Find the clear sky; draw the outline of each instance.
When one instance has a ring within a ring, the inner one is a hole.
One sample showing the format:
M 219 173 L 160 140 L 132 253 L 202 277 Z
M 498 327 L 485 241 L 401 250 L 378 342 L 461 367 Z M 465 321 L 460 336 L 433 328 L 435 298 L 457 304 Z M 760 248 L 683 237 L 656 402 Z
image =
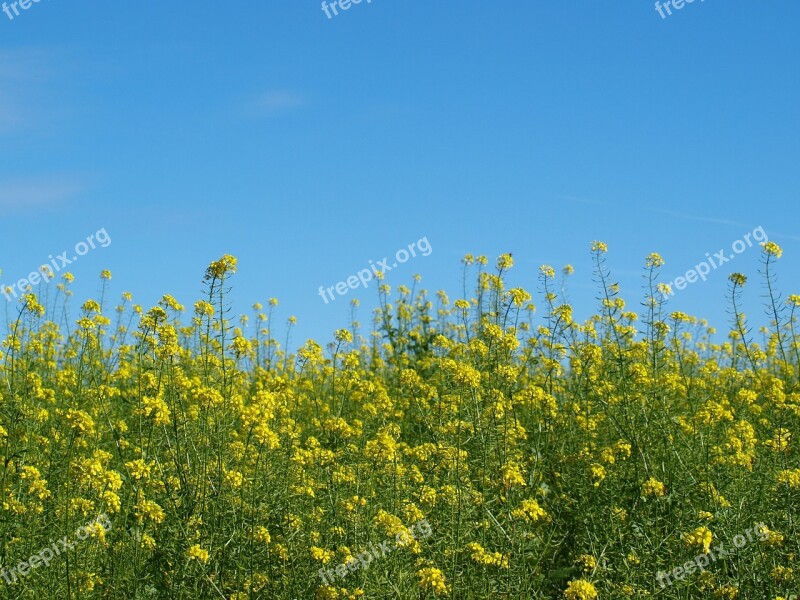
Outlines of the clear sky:
M 0 16 L 0 281 L 8 286 L 102 228 L 112 240 L 70 264 L 78 299 L 96 296 L 101 269 L 113 270 L 112 295 L 129 290 L 146 309 L 168 292 L 189 306 L 199 297 L 205 266 L 226 252 L 240 258 L 234 293 L 236 312 L 274 296 L 279 299 L 277 331 L 290 314 L 299 319 L 293 342 L 312 337 L 327 342 L 333 330 L 348 324 L 350 298 L 362 299 L 361 321 L 367 323 L 377 290 L 360 288 L 325 304 L 317 289 L 333 285 L 424 237 L 433 250 L 387 273 L 390 285 L 410 284 L 416 272 L 430 291 L 442 288 L 460 297 L 462 255 L 514 253 L 513 283 L 535 290 L 538 265 L 575 265 L 570 294 L 579 318 L 585 318 L 597 305 L 588 245 L 596 238 L 609 243 L 609 264 L 631 307 L 642 299 L 641 267 L 649 251 L 663 254 L 665 282 L 681 274 L 759 227 L 784 248 L 778 281 L 785 293 L 800 293 L 800 60 L 800 3 L 788 1 L 698 0 L 663 18 L 649 1 L 478 2 L 474 1 L 365 0 L 329 19 L 317 0 L 156 1 L 44 0 Z M 726 277 L 732 270 L 748 273 L 749 314 L 762 321 L 757 249 L 750 248 L 673 297 L 670 306 L 726 326 Z

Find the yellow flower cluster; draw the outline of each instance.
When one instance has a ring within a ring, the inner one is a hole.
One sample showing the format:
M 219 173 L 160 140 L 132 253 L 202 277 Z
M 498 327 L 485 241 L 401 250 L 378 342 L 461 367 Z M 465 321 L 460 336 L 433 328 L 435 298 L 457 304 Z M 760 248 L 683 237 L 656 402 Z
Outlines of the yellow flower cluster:
M 704 553 L 708 553 L 710 549 L 713 538 L 712 532 L 706 526 L 701 526 L 690 532 L 683 535 L 682 538 L 687 547 L 700 549 Z
M 498 567 L 498 568 L 507 569 L 509 568 L 509 557 L 497 551 L 492 552 L 488 551 L 479 544 L 475 542 L 471 542 L 466 545 L 466 547 L 470 552 L 471 559 L 475 562 L 482 565 Z
M 663 497 L 666 493 L 666 486 L 655 478 L 651 477 L 642 484 L 642 495 L 645 496 Z
M 596 600 L 598 597 L 598 593 L 594 585 L 588 581 L 580 579 L 570 581 L 564 592 L 564 596 L 565 600 Z

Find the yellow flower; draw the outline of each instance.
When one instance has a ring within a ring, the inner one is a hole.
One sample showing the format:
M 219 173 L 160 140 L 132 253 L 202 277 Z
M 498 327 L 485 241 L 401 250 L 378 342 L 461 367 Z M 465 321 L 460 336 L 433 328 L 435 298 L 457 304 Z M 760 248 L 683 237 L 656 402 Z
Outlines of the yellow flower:
M 91 313 L 93 312 L 100 313 L 101 309 L 100 305 L 97 301 L 93 300 L 88 300 L 83 304 L 82 309 L 87 313 Z
M 214 306 L 206 301 L 197 301 L 194 305 L 195 314 L 199 316 L 213 317 L 215 311 Z
M 41 317 L 45 314 L 45 307 L 39 303 L 36 295 L 32 293 L 29 293 L 24 296 L 25 306 L 29 312 L 33 315 Z
M 712 532 L 706 526 L 701 526 L 691 532 L 683 534 L 682 539 L 688 547 L 692 547 L 701 548 L 703 553 L 708 553 L 710 549 L 713 538 Z
M 765 441 L 764 445 L 776 452 L 784 452 L 788 450 L 792 439 L 792 433 L 785 429 L 776 430 L 772 438 Z
M 260 526 L 254 530 L 254 539 L 259 542 L 266 544 L 269 544 L 271 541 L 271 537 L 269 532 L 266 527 Z
M 476 563 L 488 566 L 493 566 L 504 569 L 509 569 L 509 557 L 496 551 L 492 552 L 485 549 L 479 544 L 475 542 L 467 543 L 466 547 L 471 553 L 471 559 Z
M 65 416 L 66 420 L 75 431 L 85 435 L 93 435 L 95 430 L 95 423 L 91 416 L 82 410 L 69 409 Z
M 319 547 L 313 546 L 310 549 L 311 558 L 323 564 L 328 564 L 332 560 L 335 555 L 334 552 Z
M 51 497 L 52 493 L 47 489 L 47 482 L 41 475 L 40 471 L 35 467 L 25 465 L 27 466 L 22 467 L 20 474 L 19 473 L 20 480 L 28 482 L 28 494 L 36 497 L 40 500 L 45 500 Z
M 501 468 L 502 476 L 502 480 L 506 488 L 514 486 L 526 486 L 527 484 L 525 480 L 520 466 L 515 463 L 507 463 Z
M 771 574 L 774 580 L 778 584 L 780 584 L 791 581 L 794 577 L 794 569 L 790 567 L 781 566 L 777 566 L 772 570 Z
M 169 408 L 165 401 L 159 397 L 154 397 L 146 396 L 142 398 L 142 414 L 153 419 L 153 424 L 156 426 L 166 425 L 171 422 L 171 413 Z
M 576 560 L 576 564 L 580 566 L 584 572 L 589 573 L 597 567 L 597 561 L 595 557 L 587 554 L 584 554 L 579 556 Z
M 646 261 L 646 268 L 655 268 L 663 266 L 664 262 L 663 258 L 657 253 L 652 253 L 647 256 Z
M 187 551 L 187 557 L 191 560 L 196 560 L 204 564 L 208 562 L 209 558 L 209 552 L 201 547 L 199 544 L 193 544 Z
M 232 470 L 225 470 L 225 483 L 232 488 L 237 489 L 241 487 L 244 481 L 244 477 L 242 473 L 238 471 Z
M 565 600 L 594 600 L 598 598 L 598 594 L 594 585 L 588 581 L 581 579 L 569 581 L 564 593 Z
M 800 489 L 800 469 L 793 469 L 789 470 L 782 470 L 777 475 L 777 482 L 787 486 L 792 489 Z
M 555 271 L 552 266 L 547 265 L 543 265 L 539 267 L 540 273 L 546 278 L 551 278 L 555 277 Z
M 771 241 L 766 242 L 762 244 L 763 251 L 769 256 L 775 257 L 776 259 L 780 259 L 782 255 L 783 251 L 779 245 Z
M 460 310 L 466 311 L 470 309 L 471 305 L 470 304 L 467 300 L 463 299 L 458 299 L 454 302 L 454 306 Z
M 648 496 L 661 497 L 666 494 L 666 488 L 663 483 L 652 477 L 644 482 L 642 486 L 642 495 L 646 497 Z
M 148 534 L 144 533 L 141 537 L 141 543 L 143 547 L 149 550 L 152 550 L 156 548 L 156 543 L 154 538 Z
M 164 510 L 155 502 L 144 499 L 141 500 L 134 506 L 135 512 L 140 523 L 146 518 L 156 524 L 162 523 L 166 517 Z
M 522 306 L 531 300 L 531 295 L 525 290 L 521 288 L 511 288 L 508 293 L 511 299 L 513 304 L 518 307 Z
M 419 579 L 419 585 L 422 590 L 431 590 L 436 595 L 445 595 L 449 594 L 449 588 L 445 581 L 444 575 L 440 569 L 432 567 L 425 567 L 416 572 Z
M 731 505 L 729 501 L 722 495 L 718 491 L 712 483 L 704 482 L 700 484 L 701 490 L 708 494 L 712 500 L 724 508 L 729 508 Z
M 399 428 L 395 425 L 390 425 L 380 429 L 377 433 L 375 439 L 367 441 L 364 450 L 364 455 L 369 458 L 376 459 L 387 462 L 391 462 L 395 460 L 398 451 L 398 447 L 396 439 L 400 433 Z
M 739 592 L 738 588 L 734 586 L 726 584 L 715 591 L 715 597 L 724 600 L 734 600 L 738 598 Z
M 512 511 L 512 516 L 515 518 L 524 520 L 528 522 L 534 523 L 548 519 L 548 515 L 546 511 L 542 509 L 536 500 L 532 499 L 528 499 L 522 501 L 518 507 Z
M 781 546 L 785 539 L 785 536 L 779 531 L 770 530 L 766 525 L 762 524 L 757 527 L 757 531 L 760 541 L 769 546 Z
M 455 384 L 469 387 L 475 389 L 479 388 L 481 384 L 481 372 L 467 364 L 459 363 L 452 359 L 446 358 L 441 362 L 443 370 L 451 376 Z
M 502 270 L 506 270 L 512 268 L 514 263 L 513 264 L 513 259 L 511 253 L 501 254 L 497 261 L 497 265 L 498 269 Z
M 220 259 L 211 263 L 208 268 L 206 274 L 207 279 L 220 279 L 229 274 L 235 274 L 237 266 L 237 259 L 231 255 L 226 254 Z
M 342 342 L 349 343 L 353 341 L 353 337 L 351 332 L 346 329 L 340 329 L 335 332 L 334 336 L 337 342 Z
M 152 466 L 140 458 L 135 460 L 125 463 L 125 465 L 128 469 L 132 478 L 137 480 L 144 479 L 150 476 Z
M 606 477 L 606 471 L 605 467 L 599 464 L 593 463 L 595 464 L 590 465 L 590 472 L 593 482 L 594 487 L 599 487 L 601 483 Z
M 76 575 L 78 588 L 83 592 L 90 592 L 94 590 L 96 586 L 102 584 L 103 580 L 97 574 L 80 571 Z
M 747 278 L 744 274 L 738 273 L 732 273 L 728 279 L 736 286 L 742 286 L 746 284 Z

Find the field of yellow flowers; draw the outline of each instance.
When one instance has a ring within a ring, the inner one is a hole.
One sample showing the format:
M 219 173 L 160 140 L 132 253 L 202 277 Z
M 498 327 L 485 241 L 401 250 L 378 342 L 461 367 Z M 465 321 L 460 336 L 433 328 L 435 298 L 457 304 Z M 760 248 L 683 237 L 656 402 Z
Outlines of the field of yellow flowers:
M 327 348 L 310 340 L 292 354 L 276 342 L 272 313 L 276 300 L 254 307 L 253 323 L 230 318 L 229 296 L 237 261 L 226 255 L 205 271 L 206 296 L 187 310 L 171 296 L 145 311 L 126 292 L 119 306 L 106 306 L 107 272 L 102 273 L 103 292 L 71 316 L 65 308 L 71 277 L 9 309 L 0 365 L 0 441 L 3 455 L 0 589 L 7 598 L 173 598 L 278 599 L 337 598 L 498 598 L 592 600 L 596 598 L 781 599 L 798 592 L 800 473 L 797 433 L 800 422 L 800 340 L 795 329 L 800 296 L 778 297 L 775 266 L 783 251 L 771 241 L 763 246 L 761 275 L 771 326 L 753 332 L 739 308 L 742 295 L 761 292 L 740 273 L 730 277 L 731 328 L 718 342 L 708 324 L 666 308 L 657 277 L 663 261 L 656 253 L 646 258 L 644 273 L 650 289 L 638 312 L 627 307 L 609 273 L 605 243 L 591 245 L 600 300 L 596 316 L 576 323 L 563 294 L 563 276 L 543 265 L 533 293 L 504 284 L 513 257 L 464 257 L 464 297 L 452 301 L 444 294 L 381 284 L 373 331 L 365 334 L 357 322 L 337 331 Z

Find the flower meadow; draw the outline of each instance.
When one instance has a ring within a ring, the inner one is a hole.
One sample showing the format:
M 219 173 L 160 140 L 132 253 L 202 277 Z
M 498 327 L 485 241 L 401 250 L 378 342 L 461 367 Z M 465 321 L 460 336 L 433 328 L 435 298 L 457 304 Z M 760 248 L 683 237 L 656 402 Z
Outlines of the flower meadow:
M 186 307 L 168 294 L 152 309 L 140 308 L 126 292 L 116 307 L 107 297 L 111 273 L 102 272 L 100 296 L 73 309 L 70 274 L 8 305 L 0 368 L 0 441 L 3 453 L 0 563 L 16 576 L 0 579 L 3 598 L 204 598 L 247 599 L 472 598 L 593 600 L 599 598 L 782 599 L 798 592 L 798 508 L 800 504 L 800 338 L 796 329 L 800 295 L 780 296 L 777 267 L 782 251 L 773 241 L 763 244 L 759 278 L 733 273 L 729 282 L 730 325 L 722 332 L 684 313 L 671 311 L 658 275 L 664 260 L 655 253 L 645 258 L 643 292 L 631 310 L 613 281 L 606 244 L 591 245 L 598 296 L 597 314 L 577 323 L 566 295 L 571 266 L 560 272 L 543 265 L 527 290 L 506 285 L 513 257 L 465 256 L 463 297 L 451 301 L 444 292 L 429 294 L 415 282 L 392 290 L 379 273 L 379 306 L 368 329 L 354 319 L 324 346 L 310 340 L 291 353 L 276 337 L 293 324 L 273 323 L 277 299 L 254 307 L 250 318 L 231 315 L 236 258 L 224 256 L 205 271 L 203 298 Z M 101 514 L 109 526 L 85 529 L 87 538 L 37 566 L 35 557 Z M 755 331 L 740 308 L 744 297 L 762 294 L 770 325 Z

